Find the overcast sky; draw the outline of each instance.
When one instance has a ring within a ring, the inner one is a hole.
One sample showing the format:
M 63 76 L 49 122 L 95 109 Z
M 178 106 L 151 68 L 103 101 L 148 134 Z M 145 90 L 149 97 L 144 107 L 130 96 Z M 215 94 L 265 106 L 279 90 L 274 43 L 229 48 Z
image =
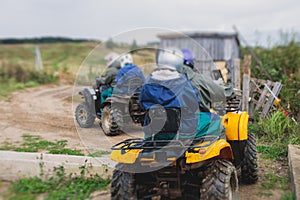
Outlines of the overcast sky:
M 185 30 L 208 31 L 232 31 L 232 25 L 236 25 L 239 30 L 250 43 L 255 43 L 259 38 L 278 35 L 279 30 L 300 32 L 300 0 L 253 0 L 249 1 L 233 0 L 210 0 L 206 1 L 200 0 L 104 0 L 0 0 L 0 38 L 15 37 L 65 36 L 76 38 L 84 38 L 105 40 L 110 37 L 129 30 L 144 27 L 157 27 L 171 29 L 181 31 Z

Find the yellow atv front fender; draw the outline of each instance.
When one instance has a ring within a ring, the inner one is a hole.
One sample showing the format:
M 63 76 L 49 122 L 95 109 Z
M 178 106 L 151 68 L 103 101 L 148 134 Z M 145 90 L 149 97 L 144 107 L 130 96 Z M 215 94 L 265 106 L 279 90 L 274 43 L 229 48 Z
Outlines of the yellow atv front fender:
M 230 144 L 225 140 L 224 139 L 220 139 L 208 146 L 203 147 L 194 149 L 194 152 L 190 152 L 186 151 L 185 154 L 186 159 L 186 163 L 189 164 L 195 163 L 207 160 L 214 157 L 219 157 L 229 159 L 233 159 L 233 156 Z M 200 146 L 204 145 L 210 142 L 203 142 L 205 143 L 197 144 Z

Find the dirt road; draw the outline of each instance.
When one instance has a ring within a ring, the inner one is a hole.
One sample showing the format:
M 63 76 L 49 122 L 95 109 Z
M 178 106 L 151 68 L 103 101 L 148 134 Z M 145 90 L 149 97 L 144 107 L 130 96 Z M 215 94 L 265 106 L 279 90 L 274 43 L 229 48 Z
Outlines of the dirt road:
M 74 149 L 79 149 L 87 153 L 102 150 L 109 150 L 111 145 L 128 137 L 125 134 L 114 137 L 105 137 L 97 123 L 91 128 L 87 129 L 83 129 L 76 127 L 76 123 L 74 123 L 74 108 L 72 108 L 72 102 L 73 86 L 69 85 L 60 86 L 54 85 L 48 85 L 35 88 L 27 89 L 23 91 L 14 93 L 6 100 L 0 102 L 0 143 L 2 146 L 4 142 L 8 142 L 16 144 L 21 143 L 23 134 L 30 134 L 39 135 L 44 139 L 49 141 L 62 140 L 68 140 L 68 147 Z M 239 197 L 246 200 L 261 199 L 280 199 L 281 194 L 277 191 L 273 191 L 273 196 L 269 197 L 261 197 L 259 194 L 259 184 L 248 186 L 240 185 L 239 189 L 240 191 Z M 259 170 L 260 174 L 260 183 L 263 174 L 267 173 L 268 168 L 263 165 L 274 165 L 271 163 L 265 163 L 261 158 Z M 109 198 L 106 193 L 102 198 Z M 279 168 L 282 166 L 274 166 L 274 169 Z M 285 166 L 283 171 L 287 171 L 287 166 Z M 132 137 L 137 137 L 135 133 Z M 75 102 L 73 107 L 77 105 Z
M 44 139 L 49 141 L 62 140 L 68 140 L 68 148 L 79 149 L 84 151 L 109 150 L 112 144 L 125 138 L 126 135 L 110 138 L 107 139 L 102 132 L 97 123 L 90 129 L 80 129 L 74 121 L 74 115 L 72 103 L 73 86 L 69 85 L 65 86 L 48 85 L 35 88 L 27 89 L 23 91 L 14 93 L 6 100 L 0 102 L 0 129 L 1 131 L 0 144 L 7 142 L 15 144 L 22 141 L 22 135 L 25 134 L 39 135 Z M 75 102 L 74 107 L 77 105 Z
M 50 140 L 54 140 L 67 139 L 71 145 L 78 145 L 80 143 L 76 134 L 76 130 L 73 124 L 73 119 L 71 113 L 71 109 L 69 100 L 72 93 L 72 86 L 48 86 L 50 85 L 36 88 L 27 89 L 23 91 L 14 93 L 5 101 L 0 102 L 0 110 L 1 114 L 0 116 L 1 142 L 7 141 L 12 142 L 22 141 L 21 135 L 26 134 L 36 134 L 41 136 Z

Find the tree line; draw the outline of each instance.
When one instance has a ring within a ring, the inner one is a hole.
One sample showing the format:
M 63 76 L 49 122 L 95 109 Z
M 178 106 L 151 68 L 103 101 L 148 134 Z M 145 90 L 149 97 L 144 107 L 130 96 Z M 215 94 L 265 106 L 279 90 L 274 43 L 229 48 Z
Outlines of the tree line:
M 29 43 L 33 44 L 50 43 L 59 43 L 76 42 L 78 43 L 83 42 L 94 41 L 96 40 L 82 39 L 75 39 L 64 37 L 36 37 L 34 38 L 12 38 L 0 39 L 0 44 L 22 44 Z

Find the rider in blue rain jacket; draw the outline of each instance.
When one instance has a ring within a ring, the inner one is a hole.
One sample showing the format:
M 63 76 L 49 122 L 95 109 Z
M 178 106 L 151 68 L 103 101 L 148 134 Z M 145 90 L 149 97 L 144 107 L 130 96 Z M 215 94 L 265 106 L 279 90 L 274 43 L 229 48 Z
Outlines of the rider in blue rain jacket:
M 140 96 L 140 104 L 142 108 L 148 111 L 152 108 L 158 107 L 179 109 L 181 111 L 180 124 L 178 132 L 180 138 L 188 138 L 193 137 L 197 130 L 198 124 L 198 116 L 200 100 L 198 96 L 198 92 L 193 87 L 191 83 L 187 78 L 185 74 L 180 74 L 178 71 L 182 68 L 183 64 L 182 60 L 183 56 L 180 50 L 173 48 L 175 49 L 169 49 L 159 52 L 157 60 L 157 69 L 148 76 L 142 88 Z M 145 138 L 149 138 L 153 132 L 148 124 L 147 118 L 146 117 L 144 126 Z M 165 134 L 162 139 L 167 139 L 169 134 Z
M 145 80 L 143 73 L 140 68 L 133 64 L 133 60 L 131 55 L 130 54 L 126 54 L 120 58 L 121 68 L 118 73 L 115 80 L 116 85 L 115 87 L 116 91 L 115 92 L 119 94 L 123 94 L 129 95 L 133 93 L 134 92 L 139 92 L 140 87 L 141 87 Z M 138 84 L 133 86 L 133 88 L 130 84 L 132 79 L 139 80 Z

